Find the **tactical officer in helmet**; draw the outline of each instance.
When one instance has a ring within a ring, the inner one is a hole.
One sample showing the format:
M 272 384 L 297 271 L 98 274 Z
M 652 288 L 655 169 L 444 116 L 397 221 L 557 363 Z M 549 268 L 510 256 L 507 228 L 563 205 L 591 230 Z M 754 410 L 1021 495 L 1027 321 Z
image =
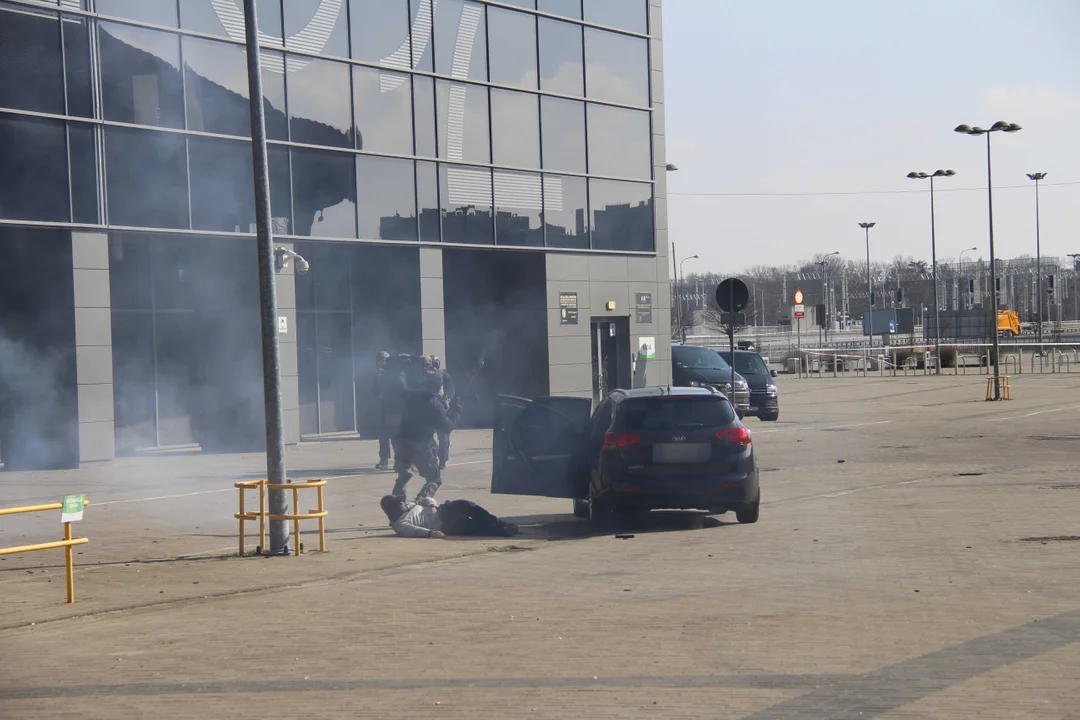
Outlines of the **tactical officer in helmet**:
M 392 367 L 390 363 L 390 353 L 381 350 L 377 356 L 377 369 L 374 381 L 374 393 L 379 405 L 379 461 L 375 467 L 380 470 L 389 470 L 389 462 L 391 455 L 391 438 L 395 435 L 400 424 L 404 398 L 405 380 L 404 373 L 400 367 Z
M 433 362 L 435 370 L 442 374 L 442 387 L 440 393 L 440 399 L 448 412 L 452 411 L 460 417 L 460 407 L 456 395 L 454 381 L 449 372 L 441 368 L 441 363 L 439 358 L 435 355 Z M 439 467 L 442 471 L 446 468 L 450 450 L 450 432 L 441 433 L 436 432 L 437 439 Z
M 391 494 L 404 498 L 406 485 L 412 476 L 410 468 L 414 466 L 426 482 L 416 498 L 433 497 L 441 485 L 441 475 L 432 435 L 452 432 L 458 414 L 452 410 L 448 412 L 447 407 L 440 398 L 442 387 L 442 374 L 435 368 L 433 358 L 425 356 L 423 360 L 423 371 L 419 378 L 417 387 L 410 386 L 406 391 L 401 424 L 396 439 L 397 465 L 398 476 Z

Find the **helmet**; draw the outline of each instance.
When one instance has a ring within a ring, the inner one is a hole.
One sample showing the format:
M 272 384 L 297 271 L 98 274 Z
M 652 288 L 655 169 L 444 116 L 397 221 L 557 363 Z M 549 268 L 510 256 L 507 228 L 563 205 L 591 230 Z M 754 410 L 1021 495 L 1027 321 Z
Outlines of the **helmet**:
M 439 356 L 432 356 L 432 363 L 435 370 L 441 370 L 441 362 Z
M 377 355 L 377 361 L 384 362 L 390 359 L 390 354 L 386 351 L 379 351 Z

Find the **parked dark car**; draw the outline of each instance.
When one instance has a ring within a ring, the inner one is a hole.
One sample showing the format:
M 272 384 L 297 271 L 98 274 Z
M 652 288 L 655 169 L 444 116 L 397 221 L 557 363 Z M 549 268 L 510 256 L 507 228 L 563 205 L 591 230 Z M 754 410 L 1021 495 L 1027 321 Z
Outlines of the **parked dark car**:
M 760 354 L 756 352 L 736 349 L 734 363 L 737 374 L 745 378 L 749 385 L 750 399 L 748 415 L 759 417 L 762 421 L 776 421 L 779 415 L 778 390 L 775 383 L 776 371 L 769 369 Z M 731 363 L 731 353 L 728 349 L 717 352 L 726 363 Z
M 672 345 L 672 385 L 682 387 L 695 387 L 712 388 L 721 392 L 731 400 L 740 419 L 750 411 L 750 388 L 746 379 L 740 376 L 736 368 L 734 394 L 731 388 L 731 366 L 714 351 L 708 348 L 686 345 Z
M 600 528 L 607 528 L 632 515 L 654 509 L 703 509 L 715 514 L 734 510 L 740 524 L 758 521 L 760 497 L 759 474 L 750 431 L 741 423 L 726 396 L 710 388 L 646 388 L 614 391 L 590 415 L 591 399 L 563 397 L 499 398 L 493 442 L 492 493 L 572 498 L 575 515 L 589 518 Z

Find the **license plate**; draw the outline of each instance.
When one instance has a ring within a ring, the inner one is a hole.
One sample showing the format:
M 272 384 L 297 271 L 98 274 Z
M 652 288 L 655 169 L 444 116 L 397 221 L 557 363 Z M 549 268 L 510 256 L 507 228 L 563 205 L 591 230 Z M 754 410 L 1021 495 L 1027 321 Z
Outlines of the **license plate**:
M 711 456 L 711 445 L 707 443 L 662 443 L 653 445 L 653 463 L 696 463 L 707 462 Z
M 752 406 L 748 409 L 752 412 L 756 412 L 759 411 L 759 407 L 757 406 Z

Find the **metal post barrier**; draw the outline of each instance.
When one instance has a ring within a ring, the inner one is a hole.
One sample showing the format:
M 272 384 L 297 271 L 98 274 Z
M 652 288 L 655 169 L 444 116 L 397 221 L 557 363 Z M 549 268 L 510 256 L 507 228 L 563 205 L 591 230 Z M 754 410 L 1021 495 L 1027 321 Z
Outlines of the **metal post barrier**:
M 63 539 L 59 541 L 41 543 L 4 548 L 0 548 L 0 555 L 12 554 L 64 547 L 65 551 L 65 561 L 66 595 L 68 603 L 75 603 L 74 586 L 73 559 L 72 546 L 88 543 L 88 538 L 72 538 L 71 522 L 63 522 Z M 64 503 L 53 503 L 40 505 L 0 509 L 0 516 L 40 512 L 64 509 Z M 84 499 L 83 507 L 89 505 L 89 501 Z
M 837 356 L 834 352 L 832 360 L 832 366 L 834 378 L 838 377 L 837 376 Z
M 292 521 L 295 545 L 294 555 L 299 556 L 303 550 L 300 540 L 300 520 L 318 520 L 319 550 L 326 553 L 325 519 L 328 515 L 325 505 L 323 488 L 327 485 L 327 480 L 311 480 L 293 483 L 273 484 L 265 480 L 236 482 L 233 486 L 239 489 L 239 512 L 234 516 L 239 522 L 239 556 L 245 555 L 245 537 L 244 522 L 258 519 L 260 524 L 260 545 L 255 552 L 265 551 L 265 522 L 270 521 Z M 294 511 L 290 514 L 271 514 L 266 507 L 266 495 L 269 490 L 291 491 Z M 317 492 L 317 507 L 305 513 L 299 512 L 299 491 L 313 487 Z M 249 511 L 245 509 L 244 490 L 259 489 L 259 511 Z
M 1057 362 L 1058 372 L 1060 369 L 1063 362 L 1066 368 L 1065 373 L 1071 372 L 1071 362 L 1067 354 L 1061 352 L 1057 354 Z

